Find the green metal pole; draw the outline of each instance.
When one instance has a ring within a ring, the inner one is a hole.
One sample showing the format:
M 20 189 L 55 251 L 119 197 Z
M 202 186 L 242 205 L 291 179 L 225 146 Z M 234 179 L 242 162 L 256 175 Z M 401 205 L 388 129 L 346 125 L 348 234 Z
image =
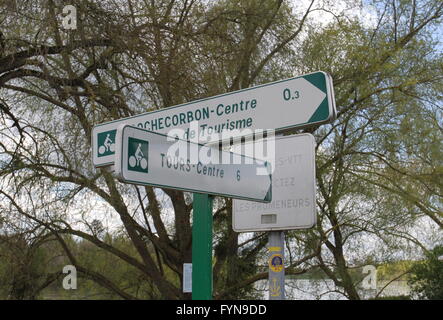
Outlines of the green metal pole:
M 207 194 L 203 194 L 193 193 L 193 216 L 192 239 L 192 300 L 212 300 L 212 232 L 213 218 L 212 213 L 213 197 Z

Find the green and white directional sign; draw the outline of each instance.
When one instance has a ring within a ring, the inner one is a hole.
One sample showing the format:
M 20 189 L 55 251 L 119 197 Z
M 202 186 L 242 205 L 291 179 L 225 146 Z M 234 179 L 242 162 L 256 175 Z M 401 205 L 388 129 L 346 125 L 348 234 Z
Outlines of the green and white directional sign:
M 115 133 L 118 126 L 125 124 L 155 132 L 166 134 L 170 134 L 170 130 L 177 128 L 183 129 L 182 139 L 197 141 L 201 143 L 209 142 L 208 137 L 214 138 L 214 134 L 219 134 L 219 140 L 224 140 L 223 133 L 236 132 L 242 135 L 249 135 L 255 130 L 260 129 L 264 130 L 273 129 L 278 133 L 291 129 L 311 126 L 333 121 L 336 115 L 333 89 L 331 77 L 326 73 L 320 71 L 298 77 L 274 82 L 220 95 L 134 116 L 100 124 L 93 128 L 92 137 L 92 146 L 93 164 L 97 167 L 115 164 Z
M 129 183 L 175 189 L 192 192 L 210 194 L 262 202 L 270 202 L 272 186 L 271 171 L 270 164 L 267 162 L 224 151 L 183 140 L 171 138 L 165 135 L 126 125 L 118 127 L 116 134 L 115 173 L 120 180 Z

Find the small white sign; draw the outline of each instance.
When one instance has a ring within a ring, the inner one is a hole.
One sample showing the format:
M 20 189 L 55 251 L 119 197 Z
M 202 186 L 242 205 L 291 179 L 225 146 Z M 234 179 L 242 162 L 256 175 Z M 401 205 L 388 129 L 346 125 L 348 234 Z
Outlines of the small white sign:
M 191 293 L 192 291 L 192 263 L 184 263 L 183 266 L 183 292 L 186 293 Z
M 301 134 L 275 138 L 275 159 L 271 166 L 275 168 L 272 177 L 272 201 L 268 203 L 261 203 L 239 200 L 233 200 L 233 229 L 237 232 L 247 232 L 281 230 L 312 228 L 316 222 L 315 172 L 315 138 L 310 134 Z M 235 146 L 231 151 L 238 152 L 241 146 Z M 254 146 L 264 144 L 255 142 Z

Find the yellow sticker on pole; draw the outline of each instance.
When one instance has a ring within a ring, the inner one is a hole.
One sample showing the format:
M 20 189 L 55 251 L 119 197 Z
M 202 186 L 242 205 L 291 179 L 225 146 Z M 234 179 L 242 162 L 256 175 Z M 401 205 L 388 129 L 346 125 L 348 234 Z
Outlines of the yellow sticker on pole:
M 269 260 L 269 268 L 274 272 L 281 272 L 283 269 L 283 258 L 281 254 L 272 254 Z

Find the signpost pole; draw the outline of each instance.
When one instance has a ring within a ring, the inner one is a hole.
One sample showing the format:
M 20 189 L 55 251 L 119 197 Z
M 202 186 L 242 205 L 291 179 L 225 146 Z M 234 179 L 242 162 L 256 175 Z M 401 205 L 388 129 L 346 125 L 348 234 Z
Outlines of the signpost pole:
M 284 231 L 269 231 L 268 234 L 269 265 L 269 300 L 285 300 L 285 284 L 284 247 L 285 235 Z
M 192 300 L 212 300 L 212 228 L 213 220 L 212 211 L 213 197 L 207 194 L 193 193 L 193 215 L 192 238 Z
M 284 256 L 284 244 L 285 236 L 284 231 L 272 231 L 268 233 L 269 266 L 269 300 L 285 300 L 285 279 Z

